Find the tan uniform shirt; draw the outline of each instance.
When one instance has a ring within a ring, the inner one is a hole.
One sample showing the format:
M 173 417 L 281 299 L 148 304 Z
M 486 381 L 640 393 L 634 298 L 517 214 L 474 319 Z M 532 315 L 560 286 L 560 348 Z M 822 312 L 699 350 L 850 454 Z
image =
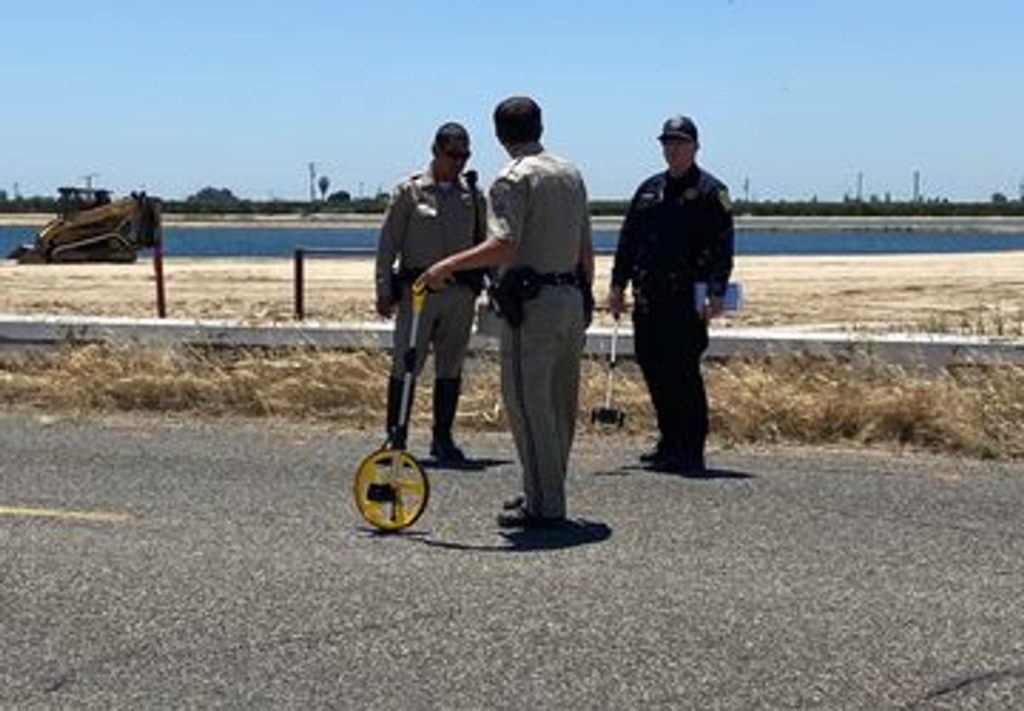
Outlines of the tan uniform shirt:
M 507 266 L 529 266 L 541 273 L 573 272 L 580 259 L 581 244 L 590 241 L 591 231 L 586 192 L 581 175 L 573 164 L 544 150 L 538 142 L 514 147 L 513 159 L 499 174 L 490 190 L 488 234 L 498 239 L 516 242 L 519 248 L 517 261 Z
M 522 471 L 526 513 L 560 519 L 566 515 L 565 483 L 578 403 L 580 360 L 585 334 L 582 293 L 573 285 L 548 286 L 541 288 L 536 297 L 524 303 L 524 321 L 518 328 L 503 324 L 501 340 L 501 366 L 502 394 Z M 516 262 L 508 266 L 529 266 L 541 274 L 572 273 L 581 260 L 583 244 L 590 244 L 590 227 L 584 183 L 577 169 L 566 160 L 545 152 L 539 142 L 512 147 L 513 161 L 499 174 L 490 191 L 489 234 L 499 240 L 510 240 L 518 245 Z
M 402 268 L 423 269 L 451 254 L 472 246 L 475 220 L 474 205 L 468 185 L 461 175 L 457 183 L 443 185 L 435 182 L 429 167 L 399 184 L 393 191 L 378 240 L 375 273 L 376 295 L 391 297 L 391 270 L 397 258 Z

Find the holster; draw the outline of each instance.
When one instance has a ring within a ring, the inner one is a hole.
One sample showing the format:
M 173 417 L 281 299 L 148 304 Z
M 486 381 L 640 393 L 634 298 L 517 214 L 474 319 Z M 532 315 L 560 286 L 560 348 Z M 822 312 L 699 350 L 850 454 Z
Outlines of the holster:
M 508 269 L 492 286 L 488 293 L 494 305 L 497 315 L 505 320 L 513 328 L 521 327 L 525 319 L 525 303 L 539 295 L 541 285 L 538 273 L 531 267 L 524 266 Z

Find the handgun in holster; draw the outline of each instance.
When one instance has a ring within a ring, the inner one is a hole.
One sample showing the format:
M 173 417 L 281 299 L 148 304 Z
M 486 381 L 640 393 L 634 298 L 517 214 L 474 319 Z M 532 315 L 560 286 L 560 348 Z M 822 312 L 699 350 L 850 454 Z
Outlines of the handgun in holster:
M 525 302 L 536 297 L 540 294 L 540 284 L 537 272 L 530 267 L 523 266 L 512 268 L 504 272 L 493 286 L 489 294 L 494 304 L 497 315 L 506 320 L 510 327 L 519 328 L 525 320 Z

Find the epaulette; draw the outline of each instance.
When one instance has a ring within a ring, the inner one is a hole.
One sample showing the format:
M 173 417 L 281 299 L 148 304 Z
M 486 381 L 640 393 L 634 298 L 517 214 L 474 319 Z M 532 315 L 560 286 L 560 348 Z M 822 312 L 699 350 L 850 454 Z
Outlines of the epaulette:
M 407 190 L 415 202 L 421 201 L 423 187 L 421 181 L 425 174 L 422 170 L 411 175 L 399 186 L 399 190 Z
M 702 192 L 707 195 L 712 196 L 720 203 L 725 212 L 731 213 L 732 209 L 732 205 L 728 190 L 724 183 L 711 174 L 701 169 L 701 173 L 699 181 Z
M 520 156 L 512 159 L 501 171 L 498 176 L 498 178 L 510 178 L 516 175 L 516 170 L 520 165 L 526 156 Z

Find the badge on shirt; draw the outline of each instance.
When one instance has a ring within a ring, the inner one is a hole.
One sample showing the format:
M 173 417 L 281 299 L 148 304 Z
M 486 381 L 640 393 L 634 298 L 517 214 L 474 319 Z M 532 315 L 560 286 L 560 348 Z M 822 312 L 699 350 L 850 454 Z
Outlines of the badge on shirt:
M 682 197 L 684 201 L 691 201 L 697 199 L 699 195 L 699 190 L 695 187 L 690 187 L 683 191 Z
M 726 212 L 731 212 L 732 206 L 729 194 L 727 189 L 724 187 L 718 190 L 718 197 L 723 207 Z
M 426 201 L 416 203 L 415 211 L 418 216 L 428 218 L 432 218 L 437 217 L 438 213 L 437 207 L 433 204 Z

